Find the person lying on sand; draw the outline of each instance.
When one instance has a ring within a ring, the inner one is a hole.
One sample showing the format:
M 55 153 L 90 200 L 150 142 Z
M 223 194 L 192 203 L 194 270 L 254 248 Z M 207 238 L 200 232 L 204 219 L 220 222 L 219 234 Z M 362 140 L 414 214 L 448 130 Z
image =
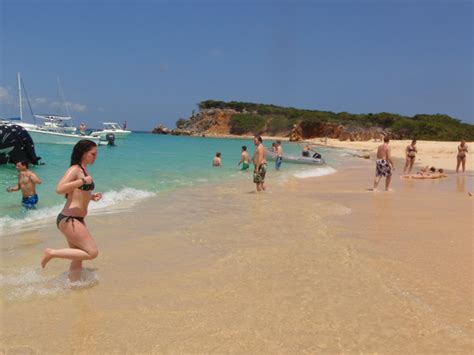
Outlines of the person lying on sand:
M 401 175 L 401 178 L 406 179 L 437 179 L 447 177 L 446 173 L 445 175 L 443 169 L 438 169 L 438 173 L 434 167 L 431 167 L 428 171 L 428 172 L 421 171 L 414 174 L 405 175 Z

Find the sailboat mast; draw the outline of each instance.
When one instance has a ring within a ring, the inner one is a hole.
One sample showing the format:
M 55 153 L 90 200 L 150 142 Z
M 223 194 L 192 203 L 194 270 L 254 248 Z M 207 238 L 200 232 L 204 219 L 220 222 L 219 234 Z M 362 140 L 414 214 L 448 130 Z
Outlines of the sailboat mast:
M 19 72 L 17 73 L 18 83 L 19 99 L 20 115 L 20 119 L 22 122 L 23 118 L 22 103 L 21 80 L 21 77 Z

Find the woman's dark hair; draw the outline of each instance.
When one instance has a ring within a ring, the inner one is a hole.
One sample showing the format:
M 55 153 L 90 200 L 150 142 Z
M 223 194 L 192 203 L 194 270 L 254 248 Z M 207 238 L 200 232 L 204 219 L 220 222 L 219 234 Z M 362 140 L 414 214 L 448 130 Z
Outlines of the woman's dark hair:
M 247 147 L 246 146 L 242 146 L 242 150 L 245 151 L 247 150 Z
M 221 157 L 221 153 L 219 152 L 217 152 L 216 155 L 216 157 Z
M 85 153 L 86 153 L 95 147 L 97 147 L 97 144 L 91 140 L 83 139 L 76 143 L 76 144 L 73 149 L 71 157 L 71 162 L 70 166 L 76 165 L 80 165 L 83 157 Z

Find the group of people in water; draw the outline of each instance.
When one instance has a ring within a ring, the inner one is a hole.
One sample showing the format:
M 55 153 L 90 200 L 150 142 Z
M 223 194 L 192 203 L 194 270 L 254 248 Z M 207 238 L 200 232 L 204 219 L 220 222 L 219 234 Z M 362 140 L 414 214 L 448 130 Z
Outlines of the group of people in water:
M 256 185 L 256 191 L 265 191 L 265 179 L 267 168 L 267 164 L 265 156 L 265 148 L 263 145 L 263 140 L 261 136 L 254 136 L 254 142 L 255 148 L 253 158 L 252 156 L 252 161 L 254 165 L 254 169 L 253 180 Z M 247 150 L 247 146 L 242 146 L 241 154 L 241 158 L 238 164 L 242 171 L 247 171 L 250 167 L 250 158 L 249 154 Z M 213 159 L 212 165 L 216 167 L 221 166 L 221 153 L 218 151 Z M 279 163 L 275 165 L 278 171 L 281 164 L 281 157 L 282 155 L 281 142 L 279 141 L 273 145 L 278 144 L 281 150 L 278 150 L 278 146 L 275 150 L 275 153 L 280 155 Z M 278 161 L 278 155 L 277 158 Z

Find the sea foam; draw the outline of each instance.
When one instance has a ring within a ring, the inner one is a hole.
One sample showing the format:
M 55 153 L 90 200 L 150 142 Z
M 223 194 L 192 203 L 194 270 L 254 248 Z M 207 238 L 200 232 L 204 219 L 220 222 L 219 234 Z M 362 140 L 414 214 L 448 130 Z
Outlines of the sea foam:
M 9 217 L 11 216 L 0 217 L 0 235 L 16 233 L 22 231 L 40 228 L 45 226 L 51 223 L 51 218 L 56 217 L 63 207 L 63 203 L 50 207 L 45 207 L 34 210 L 28 211 L 21 216 L 17 217 Z M 104 193 L 102 199 L 97 202 L 91 202 L 89 206 L 90 214 L 114 213 L 119 210 L 123 210 L 125 206 L 128 208 L 138 201 L 156 195 L 152 192 L 126 187 L 118 191 L 109 191 Z
M 81 280 L 73 282 L 69 281 L 68 272 L 64 272 L 54 277 L 48 277 L 38 268 L 22 268 L 8 275 L 4 275 L 0 274 L 0 286 L 4 291 L 7 300 L 13 300 L 24 299 L 34 297 L 38 297 L 53 296 L 64 292 L 71 289 L 77 289 L 93 287 L 99 282 L 99 278 L 95 269 L 83 268 L 81 276 Z
M 305 178 L 318 177 L 333 174 L 337 172 L 337 170 L 331 167 L 325 166 L 327 167 L 322 167 L 314 168 L 298 172 L 292 175 L 298 178 Z

